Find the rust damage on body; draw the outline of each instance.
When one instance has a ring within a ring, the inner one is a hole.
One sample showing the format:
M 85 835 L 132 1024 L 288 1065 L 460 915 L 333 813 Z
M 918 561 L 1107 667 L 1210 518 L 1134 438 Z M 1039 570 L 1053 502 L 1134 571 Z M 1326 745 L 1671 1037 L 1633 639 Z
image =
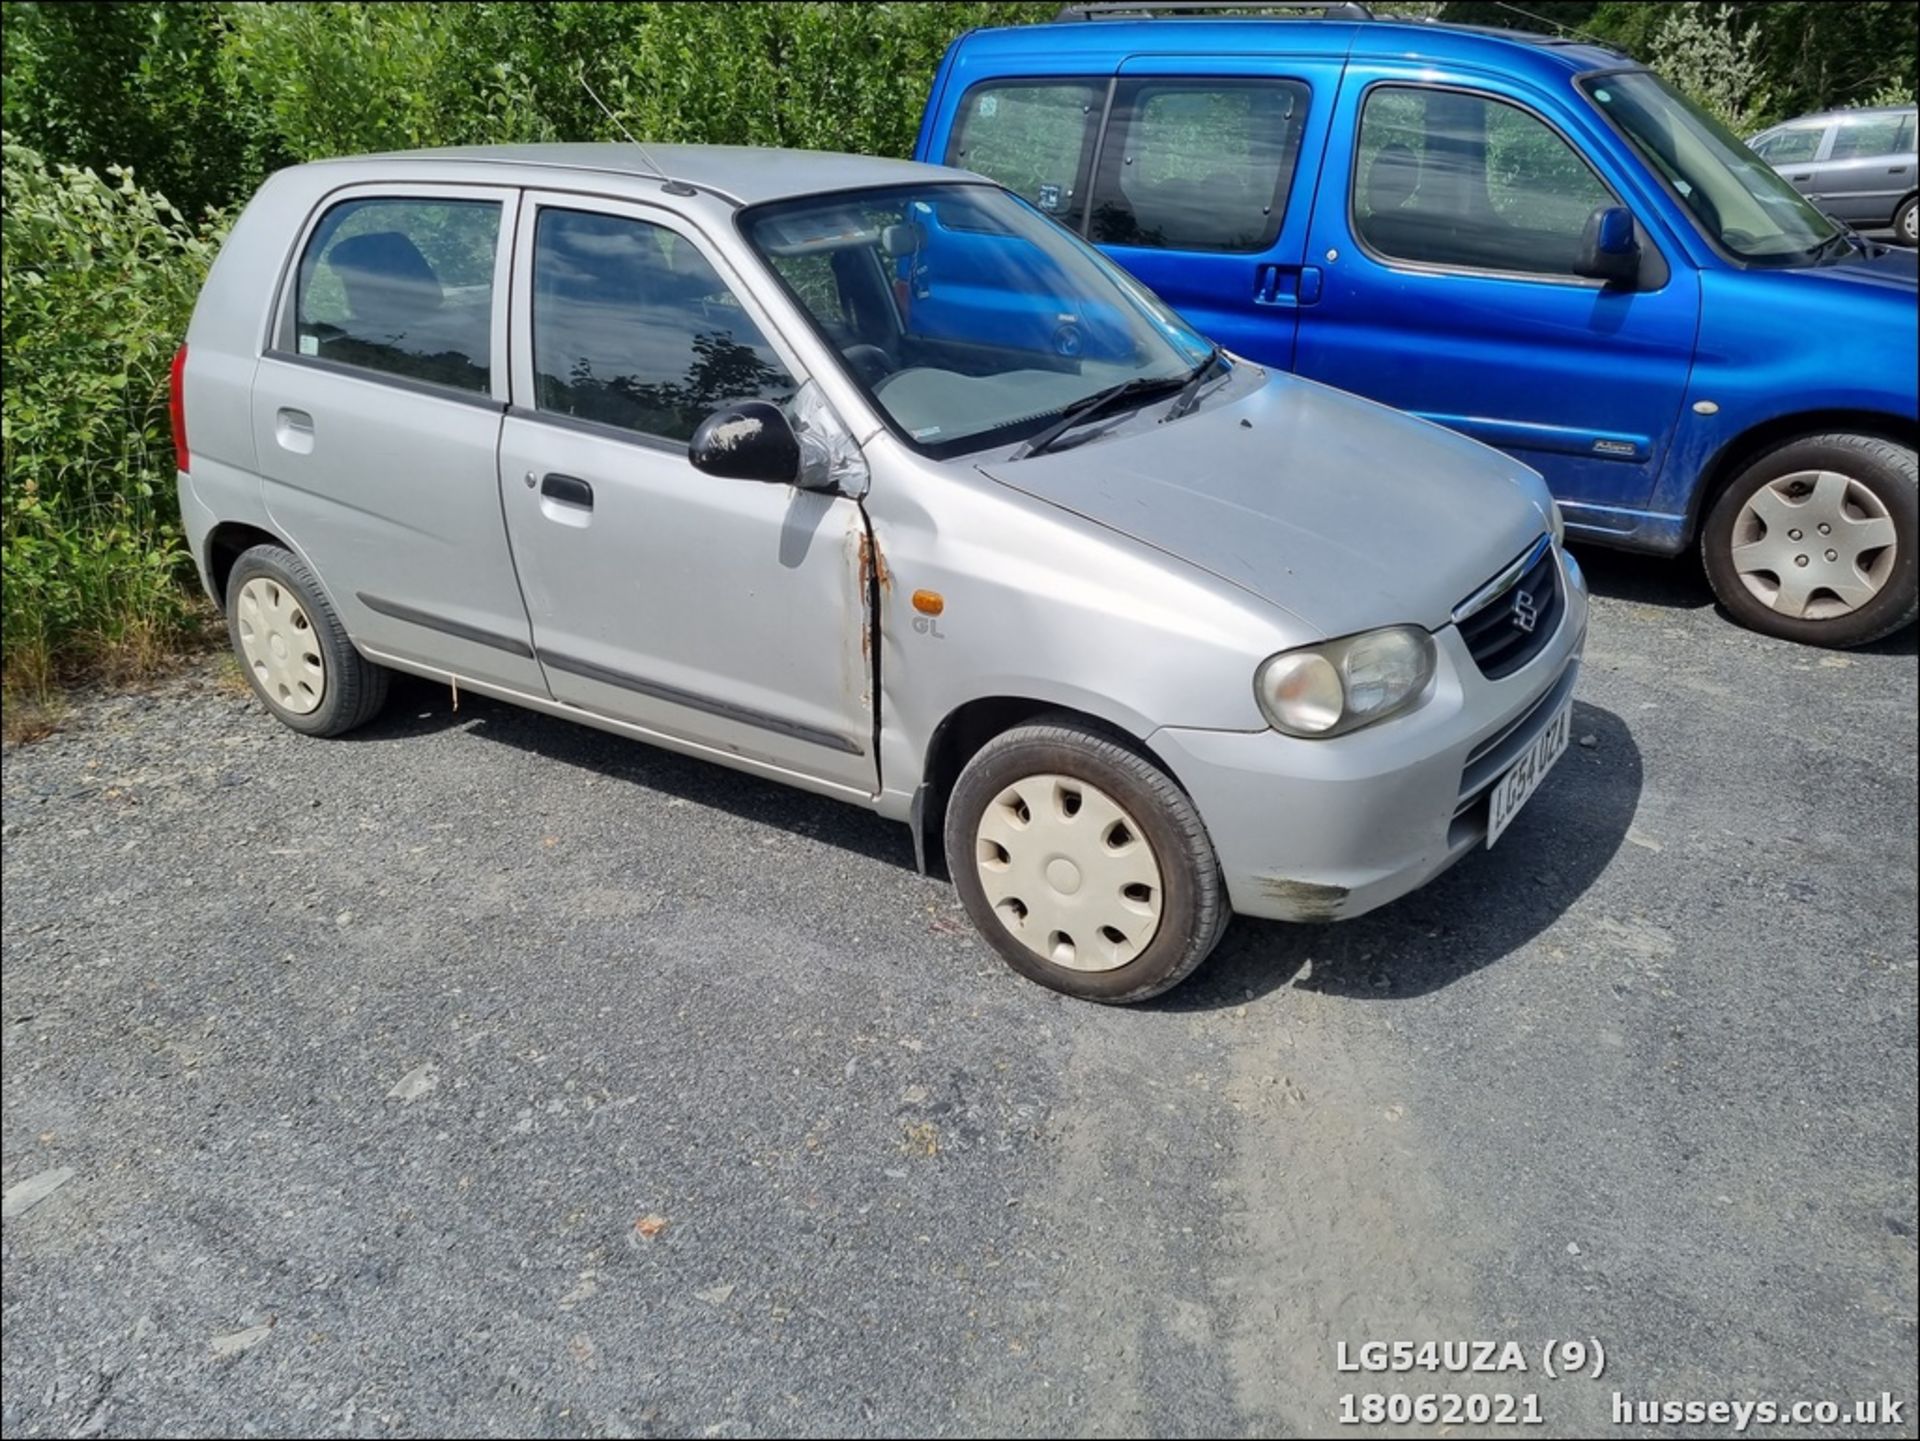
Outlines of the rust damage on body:
M 881 691 L 881 631 L 884 600 L 892 593 L 892 577 L 864 508 L 859 508 L 856 578 L 860 616 L 860 648 L 862 679 L 861 704 L 871 717 L 872 752 L 875 761 L 874 794 L 879 795 L 883 787 L 880 771 Z
M 1338 919 L 1351 893 L 1347 887 L 1298 880 L 1282 877 L 1258 877 L 1256 883 L 1264 894 L 1284 907 L 1292 918 L 1300 922 L 1323 922 Z

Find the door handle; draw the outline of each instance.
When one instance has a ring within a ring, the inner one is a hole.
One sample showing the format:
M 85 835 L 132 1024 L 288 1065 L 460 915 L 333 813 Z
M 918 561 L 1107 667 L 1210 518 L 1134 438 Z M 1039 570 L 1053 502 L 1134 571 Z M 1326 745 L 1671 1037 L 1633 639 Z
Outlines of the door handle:
M 1889 167 L 1887 174 L 1898 175 L 1906 173 L 1907 168 L 1905 165 Z
M 1792 174 L 1789 178 L 1794 181 L 1807 181 L 1812 179 L 1811 173 Z
M 314 429 L 311 414 L 294 408 L 282 407 L 277 410 L 275 418 L 275 437 L 278 444 L 284 449 L 297 454 L 310 454 L 314 447 Z
M 1317 266 L 1287 266 L 1264 264 L 1256 267 L 1253 298 L 1255 304 L 1280 307 L 1296 307 L 1314 304 L 1320 299 L 1322 275 Z
M 559 473 L 548 473 L 541 482 L 541 492 L 543 496 L 556 501 L 590 510 L 593 506 L 593 490 L 589 483 L 575 477 Z

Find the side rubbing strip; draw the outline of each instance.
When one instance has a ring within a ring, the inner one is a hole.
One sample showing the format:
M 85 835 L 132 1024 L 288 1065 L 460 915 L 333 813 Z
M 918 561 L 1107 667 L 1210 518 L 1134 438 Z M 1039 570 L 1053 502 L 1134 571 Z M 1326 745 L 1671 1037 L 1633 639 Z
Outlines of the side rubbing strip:
M 588 662 L 542 650 L 537 658 L 544 666 L 783 735 L 815 745 L 854 755 L 864 755 L 863 749 L 856 741 L 827 731 L 709 697 L 622 673 Z
M 359 591 L 357 598 L 370 609 L 389 617 L 503 651 L 523 658 L 532 659 L 535 653 L 528 644 L 516 638 L 502 635 Z

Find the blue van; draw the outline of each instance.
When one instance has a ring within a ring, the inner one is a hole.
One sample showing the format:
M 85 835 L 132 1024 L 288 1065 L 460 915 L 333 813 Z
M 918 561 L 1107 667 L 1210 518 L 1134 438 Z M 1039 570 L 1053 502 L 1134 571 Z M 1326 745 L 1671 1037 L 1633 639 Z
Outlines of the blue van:
M 1826 646 L 1865 644 L 1914 620 L 1920 508 L 1916 492 L 1916 269 L 1914 252 L 1873 245 L 1820 214 L 1732 134 L 1642 66 L 1606 48 L 1519 32 L 1375 19 L 1360 5 L 1302 5 L 1320 18 L 1249 18 L 1190 5 L 1081 5 L 1048 25 L 969 32 L 951 46 L 932 85 L 915 157 L 984 173 L 1105 251 L 1232 353 L 1390 404 L 1513 453 L 1548 478 L 1574 538 L 1672 556 L 1697 542 L 1717 596 L 1734 617 L 1760 631 Z M 933 236 L 912 280 L 920 305 L 959 307 L 968 304 L 969 237 Z M 1073 317 L 1009 317 L 981 310 L 975 324 L 1046 326 L 1063 356 L 1088 341 Z

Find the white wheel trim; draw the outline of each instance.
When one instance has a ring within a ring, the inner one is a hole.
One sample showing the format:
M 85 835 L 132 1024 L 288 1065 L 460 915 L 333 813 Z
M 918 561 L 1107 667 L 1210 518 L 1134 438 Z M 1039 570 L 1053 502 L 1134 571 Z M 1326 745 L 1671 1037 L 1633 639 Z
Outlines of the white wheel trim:
M 321 704 L 326 692 L 325 664 L 318 639 L 306 614 L 292 590 L 270 576 L 258 576 L 245 583 L 236 602 L 237 628 L 245 661 L 264 694 L 279 708 L 293 714 L 309 714 Z
M 1742 508 L 1733 525 L 1731 559 L 1743 584 L 1757 599 L 1780 614 L 1794 619 L 1831 620 L 1854 612 L 1877 596 L 1894 573 L 1897 548 L 1896 526 L 1884 502 L 1863 482 L 1839 472 L 1806 470 L 1783 476 L 1758 489 Z
M 1123 807 L 1100 789 L 1071 776 L 1049 773 L 1023 777 L 1003 789 L 985 809 L 977 827 L 974 863 L 985 897 L 1008 932 L 1040 958 L 1074 971 L 1112 971 L 1133 961 L 1150 944 L 1160 927 L 1164 892 L 1158 860 L 1141 827 Z

